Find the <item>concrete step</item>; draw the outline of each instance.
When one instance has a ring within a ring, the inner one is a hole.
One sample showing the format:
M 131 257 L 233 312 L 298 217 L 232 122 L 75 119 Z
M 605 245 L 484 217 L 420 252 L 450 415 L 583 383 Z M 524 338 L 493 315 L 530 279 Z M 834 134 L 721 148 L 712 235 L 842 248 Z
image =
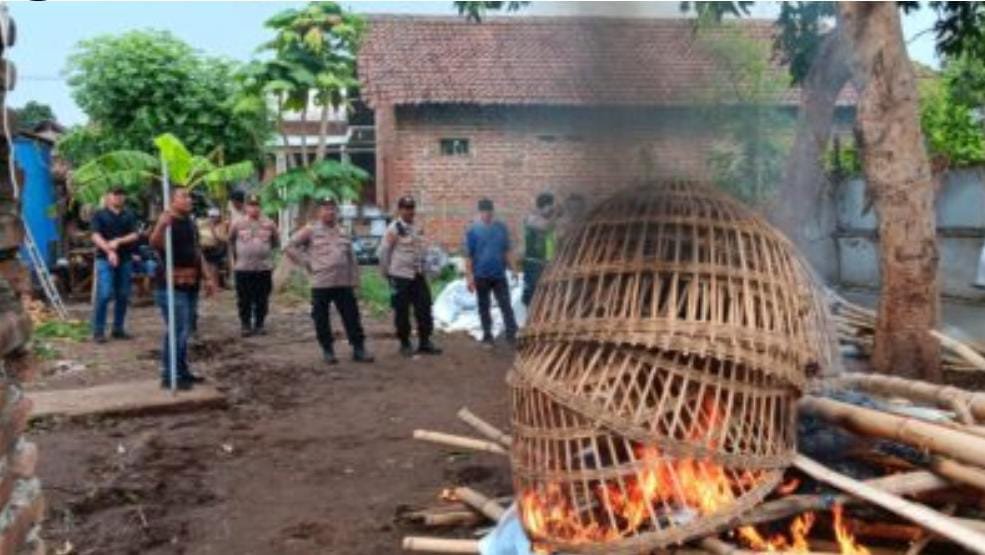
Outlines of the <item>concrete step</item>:
M 188 391 L 173 392 L 160 388 L 160 380 L 151 380 L 123 382 L 78 389 L 31 392 L 27 391 L 27 395 L 33 403 L 31 418 L 36 419 L 55 416 L 73 418 L 97 415 L 108 416 L 126 416 L 183 412 L 225 406 L 226 397 L 211 384 L 201 384 Z

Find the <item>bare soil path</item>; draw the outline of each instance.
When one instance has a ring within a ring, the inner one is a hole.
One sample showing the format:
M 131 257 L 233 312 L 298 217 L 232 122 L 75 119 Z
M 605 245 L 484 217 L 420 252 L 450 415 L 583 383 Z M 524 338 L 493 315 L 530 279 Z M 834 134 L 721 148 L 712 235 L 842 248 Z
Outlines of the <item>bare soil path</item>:
M 443 485 L 472 484 L 491 495 L 509 492 L 507 463 L 494 455 L 451 452 L 410 440 L 411 430 L 420 427 L 469 433 L 454 417 L 463 404 L 498 426 L 507 423 L 507 399 L 504 378 L 513 355 L 505 349 L 485 352 L 466 336 L 439 336 L 446 355 L 410 360 L 400 357 L 386 321 L 366 321 L 377 363 L 359 366 L 348 361 L 348 346 L 338 343 L 342 364 L 330 369 L 321 362 L 305 304 L 276 305 L 267 337 L 239 339 L 232 298 L 227 294 L 206 304 L 201 323 L 201 346 L 194 350 L 193 368 L 207 375 L 229 397 L 229 408 L 166 416 L 35 422 L 31 435 L 42 453 L 39 470 L 50 508 L 44 534 L 55 549 L 70 544 L 78 554 L 182 553 L 193 554 L 395 554 L 406 531 L 393 521 L 402 504 L 429 504 Z M 138 339 L 99 346 L 88 343 L 58 346 L 64 357 L 86 364 L 86 369 L 46 375 L 37 388 L 49 389 L 143 378 L 154 375 L 161 323 L 155 307 L 135 309 L 132 330 Z

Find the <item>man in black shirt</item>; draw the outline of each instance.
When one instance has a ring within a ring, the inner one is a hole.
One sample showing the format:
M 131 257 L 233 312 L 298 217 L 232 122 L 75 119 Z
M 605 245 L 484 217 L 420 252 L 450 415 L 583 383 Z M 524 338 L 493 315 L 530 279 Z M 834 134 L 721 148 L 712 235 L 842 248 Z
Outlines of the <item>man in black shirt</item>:
M 97 343 L 104 343 L 107 311 L 110 302 L 114 301 L 114 318 L 112 332 L 112 338 L 125 339 L 130 337 L 125 330 L 125 319 L 131 290 L 132 264 L 132 251 L 138 239 L 136 216 L 125 207 L 125 190 L 116 186 L 107 196 L 104 208 L 96 212 L 91 221 L 92 239 L 97 248 L 95 264 L 96 280 L 96 296 L 91 325 L 94 339 Z
M 178 389 L 191 389 L 194 384 L 204 380 L 190 371 L 187 360 L 187 347 L 197 309 L 199 291 L 204 278 L 205 295 L 211 295 L 215 286 L 214 277 L 203 260 L 196 226 L 192 216 L 192 198 L 185 188 L 174 189 L 170 208 L 162 213 L 149 239 L 150 244 L 158 253 L 160 260 L 165 261 L 165 241 L 167 228 L 171 226 L 172 240 L 174 292 L 174 302 L 177 384 Z M 162 312 L 166 330 L 162 342 L 162 374 L 161 387 L 170 387 L 169 341 L 167 332 L 168 310 L 166 263 L 158 265 L 155 277 L 155 299 Z

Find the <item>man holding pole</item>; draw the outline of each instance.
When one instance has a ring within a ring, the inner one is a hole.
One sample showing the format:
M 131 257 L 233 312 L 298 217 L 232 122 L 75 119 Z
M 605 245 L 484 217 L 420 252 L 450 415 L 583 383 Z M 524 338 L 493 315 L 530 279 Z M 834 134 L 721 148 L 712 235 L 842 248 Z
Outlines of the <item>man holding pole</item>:
M 375 359 L 365 350 L 365 335 L 362 326 L 355 290 L 359 283 L 359 270 L 351 238 L 338 222 L 336 201 L 332 199 L 320 200 L 319 220 L 297 231 L 284 253 L 293 261 L 304 268 L 311 274 L 311 315 L 315 326 L 317 339 L 322 349 L 325 362 L 332 365 L 338 362 L 334 349 L 334 339 L 330 322 L 330 310 L 333 303 L 342 319 L 346 334 L 352 349 L 352 358 L 354 362 L 369 363 Z
M 137 220 L 133 213 L 125 207 L 125 190 L 121 187 L 114 187 L 107 196 L 105 207 L 95 213 L 91 221 L 92 239 L 97 248 L 95 264 L 96 294 L 91 326 L 95 343 L 106 343 L 105 332 L 108 304 L 114 301 L 114 318 L 112 332 L 112 337 L 118 339 L 130 339 L 125 330 L 125 319 L 131 290 L 132 268 L 132 253 L 138 239 Z
M 276 224 L 261 214 L 259 197 L 251 195 L 245 199 L 245 215 L 233 223 L 229 232 L 230 250 L 233 256 L 237 302 L 243 337 L 265 334 L 264 322 L 268 312 L 269 299 L 272 289 L 273 249 L 278 246 L 279 236 Z
M 199 244 L 196 226 L 192 216 L 192 197 L 186 188 L 177 188 L 171 193 L 171 206 L 162 213 L 149 238 L 149 242 L 162 260 L 166 259 L 167 235 L 170 227 L 173 265 L 173 303 L 169 303 L 167 265 L 159 265 L 155 274 L 155 301 L 161 309 L 166 329 L 172 329 L 175 354 L 176 389 L 187 390 L 205 379 L 190 373 L 187 360 L 188 341 L 203 279 L 206 295 L 211 295 L 215 288 L 214 278 L 207 271 Z M 171 335 L 166 330 L 162 344 L 162 387 L 167 388 L 171 385 L 169 371 L 171 367 Z M 169 314 L 173 309 L 173 322 L 169 322 Z

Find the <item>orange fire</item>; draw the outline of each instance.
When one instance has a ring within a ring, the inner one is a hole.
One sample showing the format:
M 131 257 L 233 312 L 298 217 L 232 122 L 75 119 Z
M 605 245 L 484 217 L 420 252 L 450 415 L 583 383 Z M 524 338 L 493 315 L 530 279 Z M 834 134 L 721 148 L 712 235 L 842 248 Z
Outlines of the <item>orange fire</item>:
M 520 514 L 525 528 L 534 540 L 550 538 L 572 545 L 609 542 L 628 537 L 653 522 L 685 522 L 718 512 L 732 504 L 760 480 L 761 476 L 748 471 L 738 474 L 708 460 L 663 457 L 658 447 L 637 445 L 633 449 L 634 460 L 641 469 L 621 482 L 605 481 L 592 485 L 589 493 L 575 484 L 568 490 L 556 483 L 523 492 L 519 499 Z M 814 513 L 805 513 L 791 521 L 788 536 L 778 533 L 765 538 L 754 526 L 739 527 L 736 533 L 741 542 L 752 549 L 767 552 L 805 553 L 810 551 L 808 537 L 815 522 Z M 706 402 L 689 435 L 695 441 L 705 440 L 709 448 L 715 448 L 714 441 L 705 438 L 722 437 L 717 433 L 710 433 L 720 428 L 719 418 L 713 403 Z M 836 507 L 834 515 L 836 537 L 844 555 L 869 555 L 868 550 L 858 545 L 842 521 L 840 507 Z M 792 482 L 780 487 L 786 493 L 792 493 L 798 484 Z M 581 506 L 575 507 L 571 499 L 581 499 Z
M 834 523 L 833 523 L 836 539 L 843 555 L 871 555 L 869 550 L 863 546 L 857 544 L 855 538 L 848 529 L 844 522 L 843 513 L 843 508 L 840 504 L 836 504 L 832 509 Z

